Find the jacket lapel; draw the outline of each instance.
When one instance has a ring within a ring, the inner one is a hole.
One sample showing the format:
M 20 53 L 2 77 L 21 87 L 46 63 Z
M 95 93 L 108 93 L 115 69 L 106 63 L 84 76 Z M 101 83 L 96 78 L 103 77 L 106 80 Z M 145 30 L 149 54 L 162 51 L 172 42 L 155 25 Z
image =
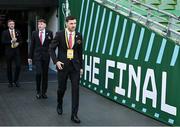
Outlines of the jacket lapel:
M 39 42 L 38 42 L 41 46 L 41 44 L 39 36 L 39 31 L 37 31 L 36 34 L 36 36 Z
M 64 42 L 63 40 L 63 45 L 65 49 L 68 49 L 70 47 L 66 44 L 68 44 L 68 40 L 65 39 L 67 39 L 65 33 L 67 31 L 64 31 L 63 34 L 63 38 Z
M 76 36 L 77 38 L 77 33 L 75 31 L 74 42 L 73 47 L 71 48 L 75 48 L 77 40 Z
M 45 38 L 43 44 L 44 45 L 45 44 L 48 37 L 48 32 L 49 31 L 45 30 Z
M 10 33 L 9 29 L 8 28 L 7 33 L 10 39 L 12 39 Z

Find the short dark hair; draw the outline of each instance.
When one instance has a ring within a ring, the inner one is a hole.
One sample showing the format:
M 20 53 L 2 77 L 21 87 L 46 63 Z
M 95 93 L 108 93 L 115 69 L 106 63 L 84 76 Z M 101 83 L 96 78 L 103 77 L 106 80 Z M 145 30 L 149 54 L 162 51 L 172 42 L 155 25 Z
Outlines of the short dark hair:
M 66 18 L 66 22 L 68 22 L 69 20 L 73 20 L 77 19 L 73 16 L 67 16 Z
M 41 22 L 46 23 L 46 20 L 44 19 L 39 19 L 38 22 Z
M 15 24 L 15 20 L 11 19 L 10 19 L 6 22 L 9 23 L 10 22 L 14 22 Z

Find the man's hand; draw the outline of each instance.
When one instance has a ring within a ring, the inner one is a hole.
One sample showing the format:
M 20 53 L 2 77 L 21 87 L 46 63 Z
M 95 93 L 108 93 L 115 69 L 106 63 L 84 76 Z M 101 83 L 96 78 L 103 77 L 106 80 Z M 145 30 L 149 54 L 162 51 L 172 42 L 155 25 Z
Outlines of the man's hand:
M 32 64 L 32 59 L 28 59 L 28 63 L 31 64 Z
M 16 47 L 20 46 L 19 45 L 19 43 L 15 42 L 14 45 Z
M 59 61 L 56 63 L 56 65 L 60 71 L 61 69 L 62 71 L 63 67 L 64 63 L 63 63 Z
M 80 77 L 82 77 L 83 73 L 83 69 L 80 69 Z
M 12 38 L 11 43 L 15 43 L 17 40 L 17 38 Z

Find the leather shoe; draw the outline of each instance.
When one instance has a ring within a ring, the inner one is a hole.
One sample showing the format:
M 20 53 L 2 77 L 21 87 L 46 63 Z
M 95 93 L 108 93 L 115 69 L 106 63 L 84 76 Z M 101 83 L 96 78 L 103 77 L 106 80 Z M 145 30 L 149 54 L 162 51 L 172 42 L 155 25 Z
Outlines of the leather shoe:
M 14 83 L 16 87 L 20 87 L 20 84 L 18 82 L 14 82 Z
M 9 82 L 8 87 L 13 87 L 13 85 L 14 84 L 10 83 Z
M 37 93 L 36 96 L 37 99 L 40 99 L 41 97 L 40 93 Z
M 62 105 L 58 104 L 57 107 L 57 111 L 58 115 L 62 115 L 63 112 Z
M 42 94 L 42 98 L 45 99 L 47 99 L 48 98 L 46 94 Z
M 76 123 L 80 123 L 81 122 L 77 115 L 72 115 L 71 118 L 72 121 Z

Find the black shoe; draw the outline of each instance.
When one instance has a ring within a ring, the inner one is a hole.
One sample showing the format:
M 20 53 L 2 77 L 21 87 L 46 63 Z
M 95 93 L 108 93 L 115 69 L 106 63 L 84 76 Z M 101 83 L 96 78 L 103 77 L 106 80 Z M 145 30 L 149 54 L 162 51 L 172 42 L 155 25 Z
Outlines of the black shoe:
M 76 123 L 80 123 L 81 122 L 77 115 L 72 115 L 71 118 L 72 121 Z
M 10 83 L 9 82 L 8 87 L 13 87 L 13 85 L 14 84 Z
M 47 99 L 48 98 L 46 94 L 42 94 L 42 98 L 45 99 Z
M 57 111 L 58 115 L 62 115 L 63 112 L 62 105 L 58 104 L 57 107 Z
M 16 87 L 20 87 L 20 84 L 18 82 L 14 82 L 14 83 Z
M 37 93 L 36 96 L 37 99 L 40 99 L 41 98 L 41 94 L 39 93 Z

